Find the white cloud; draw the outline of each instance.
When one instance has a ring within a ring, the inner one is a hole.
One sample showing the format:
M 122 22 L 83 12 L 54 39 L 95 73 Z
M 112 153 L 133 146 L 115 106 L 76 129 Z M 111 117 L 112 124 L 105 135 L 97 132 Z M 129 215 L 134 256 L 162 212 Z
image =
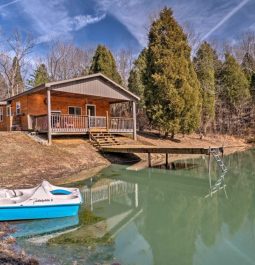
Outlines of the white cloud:
M 47 42 L 53 40 L 55 40 L 61 37 L 62 40 L 72 40 L 72 31 L 77 31 L 90 24 L 96 23 L 103 19 L 106 16 L 103 14 L 97 16 L 87 15 L 70 16 L 64 4 L 66 2 L 63 0 L 53 0 L 49 1 L 37 0 L 31 1 L 23 1 L 22 5 L 25 11 L 33 21 L 33 29 L 40 35 L 37 39 L 37 43 Z
M 2 9 L 16 3 L 21 1 L 23 0 L 14 0 L 12 1 L 11 1 L 7 3 L 0 5 L 0 9 Z
M 228 13 L 210 30 L 203 36 L 202 40 L 204 40 L 211 36 L 212 34 L 224 24 L 234 15 L 250 1 L 251 0 L 245 0 L 240 3 Z
M 250 0 L 243 0 L 240 4 L 240 0 L 223 0 L 219 1 L 211 0 L 157 0 L 153 1 L 149 0 L 94 0 L 97 4 L 99 10 L 109 13 L 119 20 L 124 25 L 125 25 L 130 32 L 142 46 L 145 46 L 147 41 L 147 30 L 150 22 L 149 16 L 154 14 L 165 6 L 168 6 L 172 8 L 174 12 L 174 16 L 177 18 L 178 22 L 183 23 L 187 22 L 191 23 L 198 35 L 209 37 L 214 32 L 222 25 L 227 22 L 229 18 L 235 15 L 237 11 L 245 5 Z

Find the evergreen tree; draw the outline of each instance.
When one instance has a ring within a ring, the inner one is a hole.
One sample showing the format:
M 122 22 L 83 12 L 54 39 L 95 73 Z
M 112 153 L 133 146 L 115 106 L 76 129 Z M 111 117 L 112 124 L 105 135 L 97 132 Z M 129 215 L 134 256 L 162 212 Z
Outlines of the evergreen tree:
M 35 87 L 45 83 L 49 82 L 49 77 L 45 64 L 40 64 L 34 72 L 34 73 L 29 81 L 29 85 L 32 85 L 30 86 Z
M 206 133 L 207 128 L 210 122 L 212 122 L 215 116 L 215 63 L 216 53 L 208 43 L 204 42 L 200 47 L 197 52 L 196 56 L 194 59 L 194 63 L 197 76 L 200 82 L 202 97 L 203 102 L 202 105 L 202 124 L 204 133 Z
M 138 109 L 137 118 L 139 130 L 143 130 L 147 123 L 148 123 L 145 111 L 144 93 L 145 89 L 144 82 L 144 77 L 146 66 L 146 56 L 147 50 L 148 49 L 144 48 L 138 57 L 134 62 L 134 65 L 130 73 L 128 81 L 128 86 L 129 90 L 140 97 L 140 101 L 138 103 Z
M 145 81 L 146 85 L 145 94 L 145 101 L 148 117 L 151 123 L 165 131 L 166 137 L 170 132 L 172 137 L 178 132 L 189 133 L 198 128 L 200 123 L 201 101 L 200 86 L 190 58 L 191 50 L 188 44 L 187 38 L 183 31 L 174 18 L 171 9 L 165 8 L 160 13 L 159 18 L 152 23 L 149 34 L 149 41 L 148 52 L 146 58 L 146 68 Z
M 13 80 L 12 83 L 13 95 L 16 94 L 20 93 L 24 91 L 24 85 L 21 73 L 20 65 L 19 61 L 16 56 L 13 58 L 12 69 L 12 76 Z
M 255 87 L 255 61 L 251 54 L 247 52 L 244 56 L 243 59 L 242 63 L 241 65 L 244 72 L 250 84 L 250 88 L 252 91 Z
M 222 66 L 222 69 L 220 75 L 220 79 L 221 95 L 224 101 L 230 109 L 237 110 L 246 102 L 250 99 L 249 83 L 241 67 L 236 60 L 231 54 L 227 53 L 225 55 L 225 61 Z
M 138 57 L 137 60 L 134 61 L 134 65 L 131 71 L 130 70 L 130 75 L 128 81 L 128 86 L 129 90 L 140 97 L 139 106 L 139 107 L 143 108 L 144 106 L 144 93 L 145 89 L 144 82 L 144 77 L 146 66 L 146 56 L 147 50 L 146 48 L 142 50 L 142 51 Z
M 118 73 L 115 60 L 110 50 L 108 49 L 103 45 L 98 45 L 98 46 L 93 57 L 91 66 L 89 72 L 90 74 L 99 73 L 99 72 L 105 75 L 114 81 L 119 84 L 122 84 L 122 81 L 119 73 Z

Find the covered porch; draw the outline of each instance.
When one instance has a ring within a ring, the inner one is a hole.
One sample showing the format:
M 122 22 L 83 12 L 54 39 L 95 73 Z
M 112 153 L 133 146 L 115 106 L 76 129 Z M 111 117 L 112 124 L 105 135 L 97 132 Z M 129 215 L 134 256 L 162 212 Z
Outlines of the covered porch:
M 109 115 L 103 116 L 76 115 L 51 113 L 50 118 L 51 135 L 79 134 L 85 134 L 89 132 L 102 131 L 106 131 L 112 133 L 134 133 L 134 119 L 127 117 L 110 117 Z M 44 115 L 33 116 L 33 130 L 39 132 L 43 133 L 47 133 L 49 129 L 48 123 L 49 121 L 48 114 Z
M 34 131 L 48 134 L 49 143 L 54 135 L 62 135 L 85 134 L 98 131 L 118 134 L 127 133 L 132 134 L 134 139 L 136 139 L 136 103 L 139 99 L 138 97 L 101 74 L 96 74 L 90 76 L 69 80 L 50 83 L 46 84 L 45 90 L 41 91 L 44 95 L 44 103 L 47 114 L 43 113 L 35 115 L 31 115 L 31 122 Z M 117 117 L 111 113 L 111 108 L 115 104 L 125 104 L 129 106 L 128 111 L 125 115 Z

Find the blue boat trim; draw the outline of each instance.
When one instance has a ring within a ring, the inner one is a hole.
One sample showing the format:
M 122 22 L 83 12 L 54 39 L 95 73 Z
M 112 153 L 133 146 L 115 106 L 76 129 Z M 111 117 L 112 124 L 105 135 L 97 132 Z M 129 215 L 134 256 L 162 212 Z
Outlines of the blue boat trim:
M 0 210 L 3 209 L 12 209 L 27 208 L 33 208 L 52 207 L 65 206 L 69 207 L 67 206 L 79 206 L 82 204 L 80 203 L 78 204 L 61 204 L 55 205 L 57 204 L 53 205 L 41 205 L 25 206 L 22 205 L 18 206 L 0 206 Z
M 69 195 L 72 193 L 70 191 L 62 189 L 58 189 L 50 191 L 52 193 L 50 194 L 57 195 Z
M 58 218 L 65 217 L 74 216 L 78 215 L 80 204 L 75 204 L 71 205 L 61 205 L 33 206 L 27 206 L 11 207 L 13 208 L 7 207 L 1 207 L 0 210 L 0 221 L 26 220 L 37 219 L 41 219 Z

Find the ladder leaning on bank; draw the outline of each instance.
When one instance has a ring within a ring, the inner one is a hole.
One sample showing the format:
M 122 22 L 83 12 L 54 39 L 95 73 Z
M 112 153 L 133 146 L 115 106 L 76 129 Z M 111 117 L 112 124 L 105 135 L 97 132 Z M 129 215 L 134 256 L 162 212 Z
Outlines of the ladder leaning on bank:
M 219 148 L 210 148 L 209 151 L 209 156 L 212 155 L 221 171 L 221 175 L 220 176 L 214 184 L 213 186 L 211 182 L 210 163 L 209 166 L 209 177 L 210 189 L 209 194 L 208 194 L 205 196 L 206 198 L 213 195 L 213 194 L 222 189 L 224 190 L 226 196 L 227 198 L 227 195 L 225 187 L 226 187 L 225 182 L 225 174 L 226 174 L 228 170 L 224 163 L 224 162 L 220 155 L 220 151 Z

